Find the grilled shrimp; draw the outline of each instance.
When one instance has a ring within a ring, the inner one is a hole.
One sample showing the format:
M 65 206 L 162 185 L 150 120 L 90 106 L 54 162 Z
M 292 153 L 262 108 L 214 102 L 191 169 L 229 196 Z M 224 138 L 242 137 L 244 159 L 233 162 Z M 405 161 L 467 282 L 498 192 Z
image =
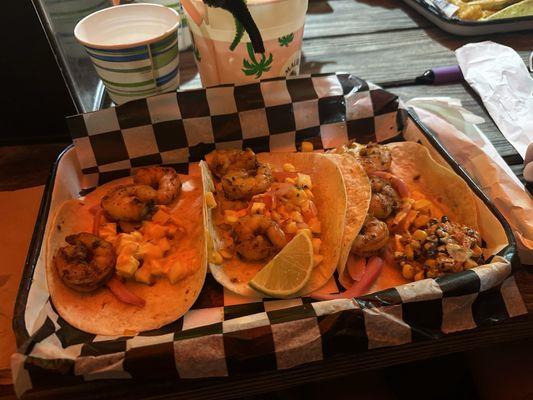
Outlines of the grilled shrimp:
M 147 185 L 156 190 L 156 195 L 155 200 L 156 204 L 168 204 L 174 200 L 181 192 L 181 181 L 179 176 L 173 168 L 165 167 L 146 167 L 135 170 L 134 174 L 134 183 L 136 184 Z
M 244 199 L 248 199 L 255 195 L 263 193 L 268 190 L 273 180 L 271 168 L 268 164 L 260 164 L 256 171 L 236 170 L 230 170 L 227 174 L 222 177 L 222 187 L 227 198 L 233 200 Z
M 385 146 L 381 145 L 377 143 L 370 143 L 358 149 L 359 159 L 367 174 L 369 174 L 375 171 L 383 171 L 390 170 L 392 160 L 392 156 L 390 150 Z
M 368 217 L 361 230 L 352 245 L 352 252 L 365 256 L 374 254 L 381 249 L 387 244 L 389 237 L 389 233 L 388 228 L 385 222 L 381 221 L 374 217 Z
M 392 186 L 387 180 L 377 176 L 371 176 L 370 179 L 372 193 L 369 210 L 369 213 L 373 216 L 379 219 L 386 219 L 393 211 L 397 210 L 400 204 L 400 200 L 398 195 Z
M 154 210 L 155 200 L 157 196 L 157 192 L 151 187 L 147 185 L 128 185 L 124 186 L 118 186 L 112 189 L 102 198 L 101 206 L 107 218 L 114 221 L 133 222 L 141 221 L 149 217 Z
M 116 256 L 112 245 L 108 242 L 90 233 L 83 232 L 73 235 L 67 236 L 65 240 L 68 245 L 59 249 L 54 258 L 55 263 L 55 267 L 59 276 L 65 284 L 76 291 L 85 292 L 89 292 L 94 290 L 105 284 L 112 277 L 115 268 Z
M 211 171 L 216 177 L 221 178 L 231 170 L 241 170 L 253 172 L 257 170 L 259 166 L 255 153 L 250 149 L 243 150 L 232 149 L 230 150 L 216 150 L 205 156 L 205 158 Z
M 286 245 L 287 241 L 285 234 L 277 223 L 270 218 L 262 215 L 254 215 L 250 216 L 245 216 L 239 219 L 234 228 L 234 241 L 236 251 L 245 259 L 251 261 L 259 261 L 269 256 Z

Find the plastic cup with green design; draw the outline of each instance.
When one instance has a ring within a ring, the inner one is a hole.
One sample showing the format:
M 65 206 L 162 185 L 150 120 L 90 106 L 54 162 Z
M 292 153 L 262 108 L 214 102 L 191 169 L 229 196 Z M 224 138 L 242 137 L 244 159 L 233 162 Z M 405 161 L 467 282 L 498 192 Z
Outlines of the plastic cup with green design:
M 74 29 L 74 36 L 85 48 L 99 76 L 105 85 L 112 100 L 118 105 L 134 99 L 142 98 L 165 92 L 177 90 L 179 82 L 178 28 L 180 24 L 180 16 L 174 9 L 154 4 L 127 4 L 108 8 L 94 13 L 81 20 Z
M 242 23 L 224 8 L 207 6 L 202 0 L 181 0 L 186 14 L 193 40 L 193 49 L 203 85 L 207 87 L 219 84 L 255 82 L 260 79 L 299 74 L 299 68 L 305 17 L 309 0 L 243 0 L 260 34 L 265 52 L 254 51 L 253 39 L 245 30 Z M 232 4 L 229 1 L 221 4 Z

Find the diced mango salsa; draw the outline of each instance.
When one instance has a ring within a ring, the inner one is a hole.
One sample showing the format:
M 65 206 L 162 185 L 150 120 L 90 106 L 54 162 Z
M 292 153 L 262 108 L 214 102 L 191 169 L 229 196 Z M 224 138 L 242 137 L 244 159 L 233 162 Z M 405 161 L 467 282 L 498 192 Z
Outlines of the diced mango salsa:
M 154 223 L 149 221 L 145 221 L 144 223 L 143 221 L 143 228 L 145 236 L 152 239 L 159 239 L 167 235 L 168 233 L 168 227 L 160 225 Z
M 224 222 L 228 224 L 233 224 L 237 222 L 239 218 L 237 212 L 233 210 L 225 210 L 224 215 Z
M 158 259 L 151 259 L 147 264 L 146 262 L 146 267 L 150 270 L 151 274 L 155 276 L 160 276 L 164 275 L 165 272 L 163 263 Z
M 163 252 L 161 248 L 160 247 L 149 242 L 145 242 L 139 245 L 138 254 L 144 259 L 154 259 L 163 257 Z
M 179 261 L 174 261 L 170 266 L 167 276 L 169 280 L 172 284 L 174 284 L 185 277 L 187 275 L 187 271 L 183 264 Z
M 140 283 L 145 283 L 143 284 L 151 285 L 153 282 L 153 278 L 150 269 L 145 266 L 143 266 L 135 272 L 135 280 Z
M 129 278 L 133 277 L 139 266 L 140 262 L 135 257 L 130 254 L 120 254 L 117 258 L 116 268 L 117 274 L 124 277 Z

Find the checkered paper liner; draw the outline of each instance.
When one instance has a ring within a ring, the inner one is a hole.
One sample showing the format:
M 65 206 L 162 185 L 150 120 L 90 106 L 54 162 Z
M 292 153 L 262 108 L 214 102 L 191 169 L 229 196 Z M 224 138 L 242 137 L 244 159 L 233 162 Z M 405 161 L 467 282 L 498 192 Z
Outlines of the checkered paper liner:
M 497 256 L 487 265 L 464 272 L 412 283 L 354 299 L 319 301 L 303 298 L 284 300 L 243 298 L 226 290 L 209 275 L 197 301 L 181 319 L 160 329 L 141 333 L 133 337 L 111 337 L 89 334 L 72 327 L 58 315 L 49 299 L 42 304 L 31 304 L 31 308 L 40 307 L 32 333 L 12 359 L 13 378 L 17 394 L 98 379 L 180 379 L 230 376 L 285 369 L 343 354 L 350 354 L 423 340 L 436 339 L 447 334 L 490 324 L 527 312 L 507 260 Z M 295 151 L 303 140 L 314 142 L 315 148 L 331 148 L 352 139 L 362 142 L 382 141 L 395 137 L 401 140 L 402 130 L 398 98 L 374 85 L 347 74 L 323 74 L 302 77 L 273 79 L 245 86 L 225 86 L 166 94 L 125 104 L 119 107 L 71 117 L 68 121 L 83 174 L 81 187 L 88 189 L 109 180 L 128 175 L 132 167 L 154 164 L 169 164 L 186 173 L 190 164 L 215 148 L 250 147 L 256 151 Z M 332 293 L 340 290 L 335 279 L 331 279 L 325 290 Z

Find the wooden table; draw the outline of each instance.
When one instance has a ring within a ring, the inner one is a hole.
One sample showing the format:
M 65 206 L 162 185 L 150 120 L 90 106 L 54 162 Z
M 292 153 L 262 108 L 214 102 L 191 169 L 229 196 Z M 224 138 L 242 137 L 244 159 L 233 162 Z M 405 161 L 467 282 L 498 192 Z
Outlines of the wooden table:
M 457 64 L 453 50 L 469 42 L 491 40 L 514 48 L 525 60 L 533 47 L 533 35 L 529 32 L 502 34 L 472 38 L 457 37 L 441 31 L 398 0 L 311 0 L 306 22 L 301 69 L 302 73 L 346 71 L 377 83 L 395 80 L 413 78 L 431 67 Z M 303 366 L 290 370 L 247 377 L 174 383 L 169 382 L 146 384 L 93 382 L 83 397 L 95 398 L 98 392 L 111 396 L 115 394 L 131 397 L 214 398 L 223 399 L 286 388 L 312 380 L 322 380 L 363 370 L 383 367 L 498 343 L 533 336 L 533 317 L 527 316 L 510 320 L 494 326 L 451 335 L 436 341 L 419 342 L 396 347 L 379 349 L 328 361 L 326 367 L 322 363 Z M 57 143 L 31 146 L 0 148 L 0 191 L 44 184 L 47 172 L 56 153 L 66 143 Z M 406 100 L 420 96 L 447 96 L 459 98 L 467 109 L 487 119 L 480 127 L 515 173 L 522 179 L 523 161 L 516 151 L 500 133 L 473 92 L 464 83 L 444 86 L 405 86 L 390 90 Z M 182 89 L 200 87 L 200 81 L 191 51 L 184 51 L 181 56 L 181 69 Z M 521 271 L 515 276 L 529 311 L 533 313 L 533 277 L 526 271 Z

